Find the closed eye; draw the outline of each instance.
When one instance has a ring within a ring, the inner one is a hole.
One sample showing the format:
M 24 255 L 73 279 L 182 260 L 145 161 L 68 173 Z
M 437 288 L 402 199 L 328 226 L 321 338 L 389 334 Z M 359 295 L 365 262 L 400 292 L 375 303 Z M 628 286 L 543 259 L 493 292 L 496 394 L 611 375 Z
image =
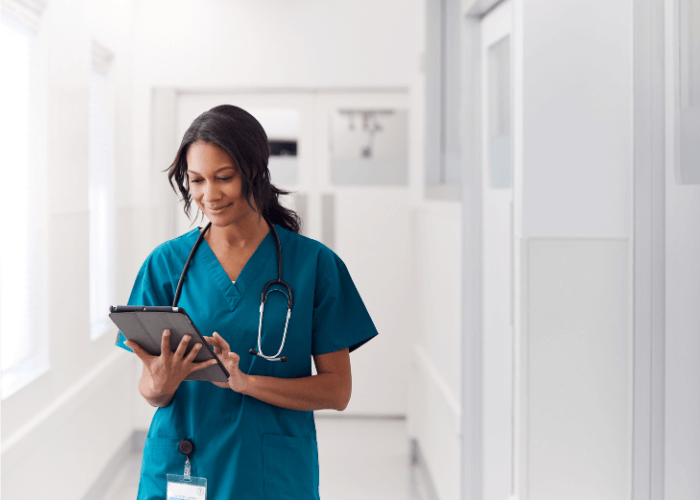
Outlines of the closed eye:
M 230 177 L 221 178 L 217 178 L 217 180 L 222 181 L 228 181 L 232 179 L 232 176 L 228 176 Z M 202 181 L 204 179 L 193 179 L 189 181 L 192 183 L 198 183 Z

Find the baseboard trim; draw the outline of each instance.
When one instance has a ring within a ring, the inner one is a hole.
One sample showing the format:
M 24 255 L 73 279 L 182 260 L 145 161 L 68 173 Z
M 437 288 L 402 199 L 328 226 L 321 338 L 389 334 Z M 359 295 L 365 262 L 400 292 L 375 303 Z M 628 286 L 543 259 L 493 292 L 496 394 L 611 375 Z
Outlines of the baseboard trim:
M 426 500 L 439 500 L 436 488 L 427 465 L 424 459 L 417 439 L 411 437 L 410 442 L 410 461 L 412 468 L 412 470 L 416 472 L 416 478 L 420 484 L 419 487 L 426 496 Z
M 142 453 L 145 444 L 145 440 L 147 435 L 147 430 L 135 430 L 132 435 L 129 441 L 130 449 L 130 453 Z
M 372 420 L 406 420 L 406 415 L 383 415 L 361 414 L 342 414 L 341 412 L 331 413 L 320 412 L 322 413 L 315 412 L 314 417 L 316 419 L 341 419 Z

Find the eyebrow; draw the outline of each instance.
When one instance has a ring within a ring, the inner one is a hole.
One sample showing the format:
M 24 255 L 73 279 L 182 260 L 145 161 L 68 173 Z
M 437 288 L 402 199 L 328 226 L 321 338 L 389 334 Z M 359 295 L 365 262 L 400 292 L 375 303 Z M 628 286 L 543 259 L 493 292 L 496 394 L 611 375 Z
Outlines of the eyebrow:
M 215 173 L 217 173 L 223 170 L 230 169 L 236 169 L 232 166 L 225 166 L 227 167 L 223 167 L 215 171 Z M 188 169 L 187 172 L 189 173 L 193 173 L 198 175 L 202 175 L 198 172 L 194 171 Z

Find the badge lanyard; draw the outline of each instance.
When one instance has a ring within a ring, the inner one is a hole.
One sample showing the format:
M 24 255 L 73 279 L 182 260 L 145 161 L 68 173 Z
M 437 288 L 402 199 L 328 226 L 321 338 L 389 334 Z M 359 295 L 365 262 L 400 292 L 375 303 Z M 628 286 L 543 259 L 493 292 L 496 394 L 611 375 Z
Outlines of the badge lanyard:
M 178 449 L 186 458 L 184 469 L 184 475 L 167 474 L 167 492 L 166 496 L 167 500 L 206 500 L 207 486 L 207 478 L 191 477 L 191 469 L 190 456 L 193 452 L 194 446 L 190 440 L 184 439 L 178 445 Z

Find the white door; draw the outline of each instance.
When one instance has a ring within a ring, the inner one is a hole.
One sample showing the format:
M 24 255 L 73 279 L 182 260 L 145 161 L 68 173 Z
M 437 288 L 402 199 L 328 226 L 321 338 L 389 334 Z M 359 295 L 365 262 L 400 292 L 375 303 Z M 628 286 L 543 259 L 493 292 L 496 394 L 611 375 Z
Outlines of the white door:
M 177 99 L 177 145 L 192 121 L 202 112 L 223 103 L 240 106 L 253 114 L 263 125 L 270 140 L 296 142 L 296 158 L 272 157 L 270 164 L 272 183 L 295 193 L 284 201 L 303 217 L 303 234 L 322 242 L 335 251 L 346 264 L 379 332 L 379 336 L 351 356 L 353 373 L 353 397 L 344 414 L 369 415 L 406 415 L 407 405 L 408 345 L 406 334 L 413 326 L 405 307 L 411 286 L 410 265 L 410 220 L 407 154 L 408 93 L 367 91 L 341 92 L 312 90 L 306 91 L 273 92 L 179 93 Z M 178 235 L 194 227 L 178 206 L 176 218 Z
M 506 500 L 513 492 L 514 365 L 513 290 L 513 217 L 512 102 L 511 54 L 512 40 L 512 1 L 506 1 L 486 16 L 481 23 L 482 126 L 483 260 L 483 400 L 484 500 Z

